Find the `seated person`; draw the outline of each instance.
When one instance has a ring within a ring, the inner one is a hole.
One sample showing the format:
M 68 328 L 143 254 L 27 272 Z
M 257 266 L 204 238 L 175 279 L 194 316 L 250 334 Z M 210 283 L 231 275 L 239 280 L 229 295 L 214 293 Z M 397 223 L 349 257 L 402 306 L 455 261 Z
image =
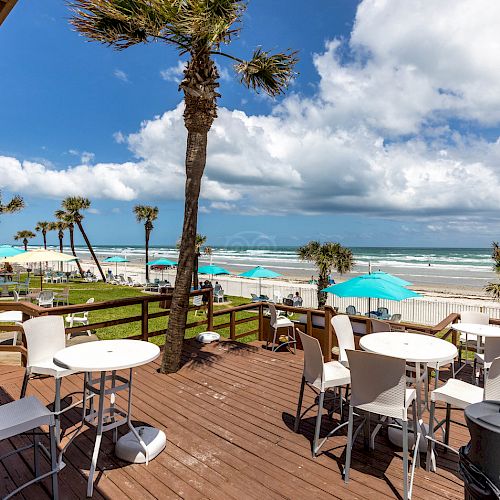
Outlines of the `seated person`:
M 303 300 L 300 295 L 298 291 L 297 291 L 293 297 L 292 302 L 293 300 L 293 306 L 297 307 L 301 307 L 303 303 Z
M 217 280 L 214 287 L 214 290 L 216 293 L 220 291 L 222 288 L 222 287 L 218 282 Z

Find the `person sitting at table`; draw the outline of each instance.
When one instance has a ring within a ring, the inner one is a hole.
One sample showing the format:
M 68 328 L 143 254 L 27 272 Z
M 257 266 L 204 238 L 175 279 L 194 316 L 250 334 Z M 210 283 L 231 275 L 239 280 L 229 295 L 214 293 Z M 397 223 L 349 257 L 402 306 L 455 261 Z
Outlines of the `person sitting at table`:
M 214 287 L 214 292 L 216 293 L 220 291 L 222 288 L 222 287 L 218 282 L 217 280 Z
M 297 291 L 293 297 L 292 301 L 294 307 L 301 307 L 303 303 L 303 300 L 298 291 Z

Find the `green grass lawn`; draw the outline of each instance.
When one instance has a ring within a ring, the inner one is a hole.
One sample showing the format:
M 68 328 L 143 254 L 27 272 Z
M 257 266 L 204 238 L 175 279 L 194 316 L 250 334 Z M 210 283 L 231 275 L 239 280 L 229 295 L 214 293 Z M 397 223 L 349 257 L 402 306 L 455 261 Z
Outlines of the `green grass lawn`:
M 113 285 L 100 282 L 92 283 L 81 281 L 74 281 L 69 283 L 55 284 L 44 284 L 44 290 L 51 290 L 55 292 L 60 292 L 66 287 L 70 287 L 70 304 L 78 304 L 85 303 L 92 296 L 96 302 L 100 302 L 144 295 L 141 288 Z M 128 317 L 136 316 L 141 314 L 141 304 L 89 312 L 90 323 L 94 323 Z M 141 334 L 141 322 L 135 322 L 96 330 L 97 336 L 101 339 L 107 339 L 122 338 Z M 230 304 L 219 305 L 215 304 L 213 309 L 217 310 L 248 303 L 249 299 L 238 297 L 226 297 Z M 168 324 L 168 317 L 150 319 L 149 324 L 149 331 L 155 331 L 166 328 Z M 258 328 L 258 321 L 236 325 L 236 335 Z M 190 311 L 188 315 L 188 323 L 200 321 L 206 318 L 206 313 L 200 309 L 195 317 L 195 311 Z M 186 338 L 190 338 L 207 329 L 205 324 L 186 331 Z M 237 319 L 252 317 L 258 319 L 258 315 L 252 312 L 244 311 L 237 313 Z M 229 322 L 229 314 L 214 318 L 215 325 Z M 159 308 L 159 303 L 149 303 L 149 314 L 164 310 Z M 30 289 L 40 289 L 40 278 L 36 277 L 31 280 Z M 166 338 L 162 335 L 150 339 L 155 343 L 162 345 Z M 257 339 L 256 334 L 238 339 L 243 342 L 248 342 Z M 229 337 L 229 328 L 218 331 L 222 336 Z

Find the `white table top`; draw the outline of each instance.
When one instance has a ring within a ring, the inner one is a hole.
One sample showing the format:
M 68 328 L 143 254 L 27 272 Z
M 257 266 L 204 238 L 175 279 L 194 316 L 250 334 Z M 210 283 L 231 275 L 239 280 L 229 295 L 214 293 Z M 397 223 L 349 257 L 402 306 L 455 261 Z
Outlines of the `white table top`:
M 399 358 L 412 362 L 429 363 L 446 361 L 454 358 L 457 354 L 457 348 L 451 343 L 444 340 L 426 335 L 417 334 L 405 332 L 379 332 L 366 335 L 361 338 L 360 343 L 361 348 L 366 351 Z
M 459 331 L 484 337 L 500 337 L 500 327 L 498 326 L 481 324 L 467 323 L 457 323 L 451 325 L 452 329 Z
M 158 357 L 160 353 L 160 348 L 156 345 L 145 341 L 133 340 L 119 339 L 117 340 L 107 340 L 83 343 L 68 347 L 57 352 L 54 356 L 54 363 L 61 367 L 73 370 L 90 372 L 109 371 L 131 368 L 149 363 Z
M 22 312 L 20 311 L 6 311 L 0 313 L 0 322 L 22 322 Z

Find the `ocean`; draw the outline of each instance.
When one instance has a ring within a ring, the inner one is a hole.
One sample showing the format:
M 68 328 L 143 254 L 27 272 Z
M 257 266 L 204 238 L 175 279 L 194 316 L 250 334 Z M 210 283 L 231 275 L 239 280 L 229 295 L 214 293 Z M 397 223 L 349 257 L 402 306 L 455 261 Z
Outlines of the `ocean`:
M 483 288 L 487 282 L 496 279 L 492 267 L 491 250 L 487 248 L 414 248 L 379 247 L 351 247 L 356 263 L 353 275 L 368 272 L 369 266 L 374 270 L 382 270 L 396 275 L 417 284 L 442 284 Z M 233 272 L 241 272 L 257 265 L 268 267 L 286 276 L 306 279 L 316 274 L 313 264 L 299 260 L 296 253 L 296 247 L 217 247 L 213 248 L 212 262 Z M 144 250 L 142 246 L 105 246 L 95 245 L 95 251 L 98 256 L 104 258 L 113 255 L 126 255 L 130 261 L 144 261 Z M 150 247 L 150 260 L 163 256 L 176 260 L 177 254 L 175 247 L 166 246 Z M 87 249 L 81 246 L 76 249 L 83 259 L 89 257 Z M 211 260 L 208 256 L 202 256 L 201 263 L 206 264 Z

